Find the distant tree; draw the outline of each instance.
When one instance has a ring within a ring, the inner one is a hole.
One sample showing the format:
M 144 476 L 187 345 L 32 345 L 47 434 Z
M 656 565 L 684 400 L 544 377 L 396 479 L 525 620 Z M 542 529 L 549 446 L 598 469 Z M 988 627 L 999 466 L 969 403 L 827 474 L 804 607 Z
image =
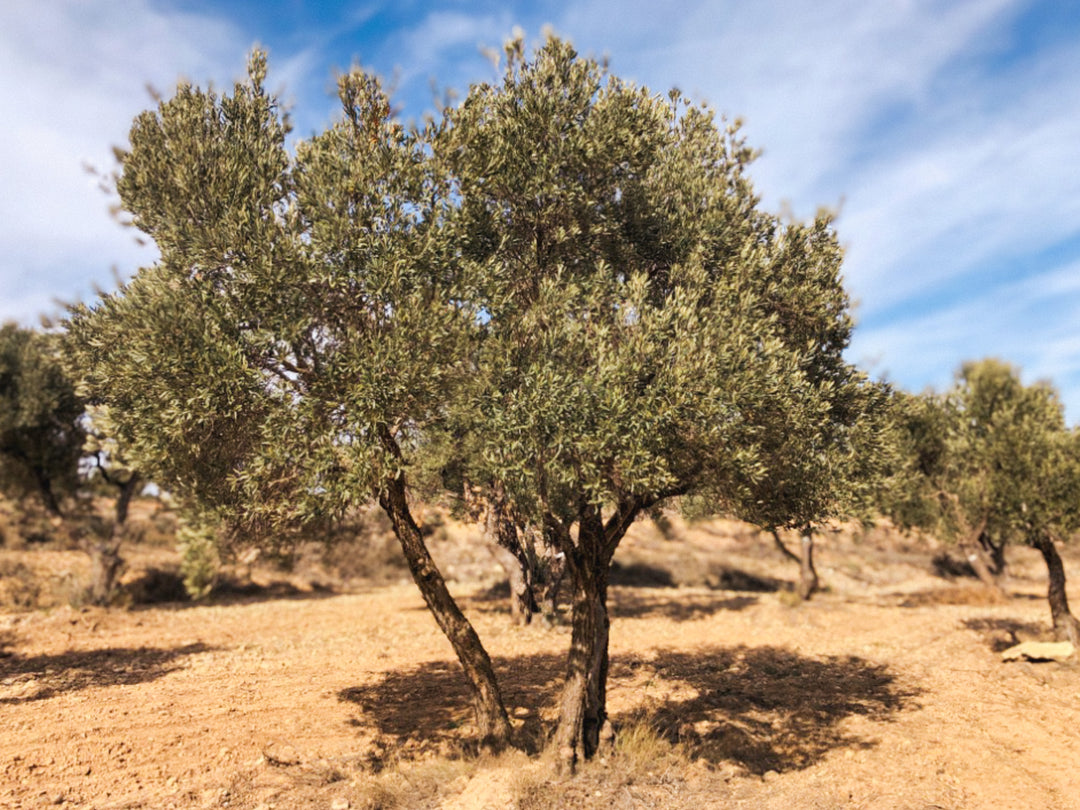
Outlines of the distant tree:
M 90 405 L 83 421 L 86 437 L 84 448 L 85 458 L 88 465 L 87 477 L 90 484 L 101 482 L 114 492 L 115 501 L 113 521 L 108 533 L 90 540 L 91 572 L 88 598 L 95 604 L 108 604 L 113 598 L 119 574 L 123 567 L 121 548 L 125 537 L 130 503 L 146 482 L 133 464 L 127 459 L 115 437 L 105 412 Z
M 959 543 L 976 572 L 991 586 L 1000 588 L 980 547 L 980 537 L 989 537 L 1002 551 L 1009 542 L 1024 542 L 1039 550 L 1048 566 L 1049 584 L 1048 596 L 1056 635 L 1080 645 L 1080 627 L 1067 606 L 1064 569 L 1054 544 L 1080 529 L 1080 438 L 1075 430 L 1066 430 L 1063 409 L 1055 390 L 1044 382 L 1025 387 L 1016 368 L 992 358 L 964 364 L 949 392 L 905 398 L 898 408 L 899 440 L 906 449 L 906 461 L 895 479 L 889 510 L 900 525 L 918 526 Z
M 607 580 L 613 556 L 631 523 L 670 497 L 694 496 L 718 511 L 746 513 L 785 477 L 794 483 L 804 474 L 827 479 L 840 465 L 827 449 L 833 440 L 848 441 L 866 403 L 864 378 L 841 358 L 852 328 L 839 275 L 841 252 L 827 215 L 789 226 L 761 210 L 743 169 L 753 156 L 733 128 L 718 130 L 712 110 L 688 104 L 677 92 L 664 99 L 617 79 L 555 38 L 528 60 L 519 41 L 508 48 L 509 67 L 501 85 L 474 87 L 434 143 L 435 158 L 448 166 L 460 201 L 447 216 L 481 312 L 468 396 L 457 399 L 449 422 L 478 445 L 468 450 L 478 480 L 497 481 L 520 514 L 539 526 L 564 555 L 573 588 L 572 637 L 555 745 L 564 767 L 595 753 L 605 731 L 608 658 Z M 835 510 L 834 488 L 823 485 L 795 489 L 769 516 L 777 525 L 823 519 Z
M 1001 577 L 1005 568 L 1004 548 L 1007 543 L 990 519 L 986 508 L 970 513 L 959 505 L 959 481 L 964 473 L 956 467 L 959 457 L 955 454 L 957 414 L 945 397 L 932 392 L 916 395 L 898 392 L 893 403 L 893 442 L 897 455 L 897 464 L 881 494 L 881 511 L 902 529 L 919 528 L 955 543 L 977 577 L 988 587 L 996 591 L 1002 591 Z M 991 540 L 991 532 L 996 532 L 997 537 Z
M 80 459 L 85 436 L 80 423 L 83 405 L 60 360 L 57 336 L 10 324 L 0 325 L 0 486 L 15 498 L 34 493 L 48 512 L 57 517 L 62 514 L 62 499 L 77 490 Z
M 821 352 L 817 358 L 818 366 L 808 364 L 804 370 L 812 384 L 822 389 L 822 399 L 828 406 L 817 421 L 800 426 L 775 423 L 771 432 L 763 432 L 757 446 L 767 474 L 753 476 L 745 483 L 748 493 L 733 516 L 758 526 L 770 533 L 779 551 L 801 567 L 797 591 L 802 600 L 808 600 L 821 586 L 813 558 L 815 535 L 826 521 L 869 519 L 880 480 L 888 474 L 891 456 L 888 438 L 888 408 L 891 391 L 886 385 L 870 382 L 836 356 Z M 829 345 L 829 338 L 814 334 L 815 329 L 828 328 L 828 319 L 812 295 L 829 291 L 822 279 L 815 285 L 799 279 L 800 266 L 796 263 L 789 290 L 793 299 L 801 296 L 804 303 L 784 320 L 788 344 Z M 795 530 L 799 533 L 799 550 L 793 553 L 779 535 L 782 529 Z

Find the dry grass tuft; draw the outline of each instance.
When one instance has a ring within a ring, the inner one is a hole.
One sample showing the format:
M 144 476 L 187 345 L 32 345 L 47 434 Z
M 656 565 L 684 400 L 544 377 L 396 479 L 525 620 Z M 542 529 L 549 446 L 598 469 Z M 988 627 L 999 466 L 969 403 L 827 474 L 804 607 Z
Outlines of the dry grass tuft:
M 651 720 L 640 714 L 620 725 L 614 740 L 614 754 L 612 762 L 625 777 L 633 778 L 642 774 L 651 775 L 659 767 L 683 766 L 688 762 L 682 747 L 669 741 Z

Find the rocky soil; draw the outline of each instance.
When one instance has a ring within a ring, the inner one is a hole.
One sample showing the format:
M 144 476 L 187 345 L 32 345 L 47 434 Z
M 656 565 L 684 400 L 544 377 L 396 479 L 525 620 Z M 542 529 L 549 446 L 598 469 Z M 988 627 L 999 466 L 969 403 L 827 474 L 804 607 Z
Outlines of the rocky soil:
M 411 584 L 308 581 L 294 574 L 287 588 L 258 578 L 247 594 L 209 602 L 108 609 L 5 609 L 0 618 L 0 808 L 361 808 L 365 807 L 540 808 L 1080 808 L 1080 671 L 1075 663 L 1003 662 L 1000 652 L 1019 640 L 1046 638 L 1048 620 L 1041 560 L 1023 548 L 1012 551 L 1009 599 L 996 602 L 973 581 L 935 577 L 931 558 L 941 550 L 876 531 L 858 541 L 843 532 L 824 537 L 817 556 L 826 591 L 802 605 L 787 588 L 798 572 L 755 532 L 725 521 L 686 526 L 676 519 L 663 536 L 652 523 L 639 524 L 620 552 L 612 595 L 610 711 L 625 736 L 619 748 L 560 782 L 538 750 L 551 726 L 568 639 L 566 627 L 510 626 L 491 559 L 462 528 L 445 529 L 432 542 L 461 600 L 493 657 L 525 752 L 486 758 L 473 754 L 467 695 L 451 651 Z M 81 564 L 78 552 L 0 551 L 7 572 L 33 564 L 70 578 Z M 1065 556 L 1074 604 L 1080 606 L 1080 563 L 1075 554 Z

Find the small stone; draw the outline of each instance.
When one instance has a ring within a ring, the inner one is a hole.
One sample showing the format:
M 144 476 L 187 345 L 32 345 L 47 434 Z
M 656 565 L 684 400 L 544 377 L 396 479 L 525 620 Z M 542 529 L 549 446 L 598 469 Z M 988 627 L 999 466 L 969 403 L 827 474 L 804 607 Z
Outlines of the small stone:
M 275 765 L 297 765 L 302 761 L 298 751 L 293 746 L 286 744 L 272 744 L 263 750 L 263 755 L 270 764 Z
M 343 797 L 339 797 L 334 799 L 331 803 L 331 810 L 349 810 L 351 805 L 348 799 Z
M 1041 642 L 1027 641 L 1001 652 L 1001 656 L 1004 661 L 1018 660 L 1041 661 L 1054 661 L 1063 662 L 1068 660 L 1076 654 L 1076 650 L 1070 642 Z

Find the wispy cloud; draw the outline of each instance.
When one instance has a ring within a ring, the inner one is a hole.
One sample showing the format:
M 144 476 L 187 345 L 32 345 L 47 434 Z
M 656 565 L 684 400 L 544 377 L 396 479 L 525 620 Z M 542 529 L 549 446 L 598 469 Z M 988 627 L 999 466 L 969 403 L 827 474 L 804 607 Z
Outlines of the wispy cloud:
M 107 217 L 107 202 L 81 164 L 111 167 L 110 145 L 123 142 L 132 116 L 147 105 L 145 82 L 168 91 L 179 73 L 223 85 L 242 73 L 245 53 L 261 33 L 270 35 L 272 82 L 292 104 L 299 137 L 321 128 L 333 113 L 332 72 L 358 57 L 394 80 L 406 117 L 416 117 L 435 105 L 428 82 L 464 91 L 469 83 L 497 78 L 479 48 L 500 46 L 517 23 L 536 41 L 545 22 L 589 54 L 610 55 L 614 72 L 663 92 L 673 85 L 745 121 L 745 135 L 764 154 L 751 171 L 768 207 L 787 202 L 798 216 L 809 216 L 819 204 L 842 206 L 837 228 L 849 251 L 844 272 L 862 320 L 851 357 L 875 362 L 908 388 L 945 384 L 959 361 L 992 353 L 1021 364 L 1030 375 L 1054 377 L 1074 410 L 1080 407 L 1080 211 L 1080 52 L 1067 37 L 1044 33 L 1034 48 L 1025 24 L 1046 17 L 1050 5 L 1033 0 L 897 0 L 881 4 L 857 0 L 674 0 L 664 5 L 646 0 L 546 0 L 540 3 L 370 3 L 334 13 L 272 0 L 258 20 L 172 12 L 163 0 L 127 0 L 107 4 L 56 0 L 0 5 L 0 107 L 6 114 L 0 150 L 7 193 L 0 200 L 0 317 L 31 319 L 51 295 L 87 295 L 91 280 L 109 286 L 111 263 L 128 271 L 149 256 Z
M 852 359 L 895 381 L 920 380 L 918 385 L 907 384 L 916 391 L 925 386 L 945 387 L 962 361 L 985 356 L 997 356 L 1022 367 L 1026 380 L 1051 379 L 1063 394 L 1071 422 L 1080 419 L 1080 339 L 1074 314 L 1080 310 L 1080 261 L 1073 261 L 1009 282 L 993 286 L 974 287 L 960 300 L 881 325 L 859 329 L 851 350 Z
M 5 3 L 0 8 L 0 108 L 5 111 L 5 125 L 0 131 L 4 183 L 11 192 L 0 197 L 0 290 L 0 319 L 32 320 L 40 310 L 52 310 L 51 297 L 69 298 L 88 295 L 91 282 L 111 287 L 111 263 L 132 268 L 152 255 L 112 221 L 108 211 L 109 202 L 85 167 L 89 165 L 107 172 L 113 168 L 111 146 L 124 143 L 131 118 L 150 103 L 147 84 L 168 91 L 178 79 L 178 70 L 194 77 L 228 81 L 242 71 L 244 51 L 250 45 L 240 32 L 216 19 L 189 14 L 165 14 L 142 0 L 93 5 L 75 0 L 57 0 L 49 3 Z M 48 290 L 42 282 L 43 275 L 49 278 Z

